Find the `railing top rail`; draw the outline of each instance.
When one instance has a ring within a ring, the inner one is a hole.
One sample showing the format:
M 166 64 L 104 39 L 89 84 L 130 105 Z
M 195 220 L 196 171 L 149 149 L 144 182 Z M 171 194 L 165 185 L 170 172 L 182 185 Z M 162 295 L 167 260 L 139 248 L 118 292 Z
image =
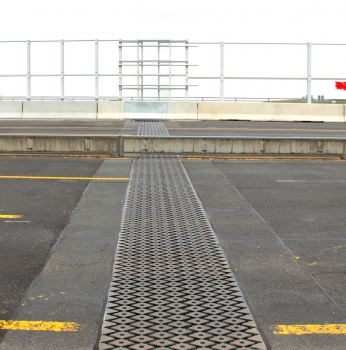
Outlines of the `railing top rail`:
M 180 43 L 199 44 L 216 45 L 222 43 L 226 45 L 307 45 L 308 42 L 301 43 L 279 42 L 221 42 L 212 42 L 188 41 L 188 39 L 183 40 L 151 39 L 124 40 L 124 39 L 56 39 L 52 40 L 0 40 L 0 43 L 25 43 L 29 41 L 33 43 L 56 42 L 62 42 L 60 41 L 69 42 L 95 42 L 95 40 L 102 42 L 115 42 L 130 43 L 145 42 L 176 43 Z M 321 45 L 334 46 L 332 45 L 341 46 L 346 46 L 346 43 L 311 43 L 311 45 Z

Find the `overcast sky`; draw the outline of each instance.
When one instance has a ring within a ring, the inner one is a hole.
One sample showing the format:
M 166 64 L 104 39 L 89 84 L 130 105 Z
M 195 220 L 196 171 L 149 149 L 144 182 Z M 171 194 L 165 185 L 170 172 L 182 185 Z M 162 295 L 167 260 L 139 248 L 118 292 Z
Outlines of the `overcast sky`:
M 88 0 L 62 0 L 58 1 L 38 0 L 0 0 L 0 40 L 86 39 L 150 39 L 187 39 L 191 41 L 270 42 L 284 42 L 346 43 L 346 29 L 345 22 L 346 0 L 313 1 L 307 0 L 261 0 L 227 0 L 199 1 L 189 0 L 133 0 L 129 1 L 107 0 L 92 1 Z M 329 72 L 317 71 L 316 67 L 332 65 L 334 70 L 330 73 L 346 78 L 346 54 L 345 46 L 335 51 L 313 51 L 314 74 L 322 75 Z M 329 82 L 314 93 L 330 95 L 333 91 L 334 98 L 342 98 L 346 93 L 332 90 L 334 82 Z M 257 76 L 264 76 L 263 72 L 256 68 Z M 305 51 L 301 58 L 304 66 L 306 58 Z M 303 95 L 300 89 L 296 96 Z M 261 56 L 262 67 L 265 59 Z M 305 75 L 307 67 L 302 67 Z M 248 55 L 251 50 L 242 53 Z M 316 62 L 320 55 L 321 62 Z M 296 74 L 301 77 L 301 70 Z M 287 55 L 293 57 L 297 53 Z M 285 76 L 284 70 L 280 75 Z M 241 60 L 236 64 L 241 65 Z M 256 55 L 252 58 L 256 61 Z

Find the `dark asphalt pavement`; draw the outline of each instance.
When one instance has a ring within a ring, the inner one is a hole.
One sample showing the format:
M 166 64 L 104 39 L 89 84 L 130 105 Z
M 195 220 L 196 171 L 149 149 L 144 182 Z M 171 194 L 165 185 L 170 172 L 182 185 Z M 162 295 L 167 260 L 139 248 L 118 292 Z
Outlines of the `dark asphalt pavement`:
M 0 218 L 0 319 L 7 320 L 11 319 L 30 285 L 43 268 L 50 255 L 51 249 L 66 226 L 84 191 L 88 185 L 89 181 L 66 180 L 24 179 L 10 179 L 0 178 L 0 215 L 22 215 L 21 218 Z M 95 159 L 35 158 L 36 159 L 21 157 L 17 158 L 3 156 L 0 160 L 0 176 L 17 176 L 92 177 L 102 164 L 102 160 Z M 0 340 L 5 332 L 0 330 Z
M 176 121 L 174 122 L 164 122 L 168 131 L 171 136 L 225 136 L 248 137 L 299 137 L 338 138 L 346 137 L 346 124 L 342 123 L 332 123 L 272 122 L 255 122 L 233 121 Z M 59 120 L 0 120 L 0 134 L 45 135 L 49 134 L 60 135 L 71 134 L 96 135 L 116 135 L 121 134 L 126 135 L 136 134 L 138 127 L 135 123 L 120 121 L 101 121 L 97 120 L 93 121 Z
M 272 328 L 278 325 L 305 325 L 346 324 L 346 232 L 346 194 L 345 161 L 250 161 L 196 160 L 184 159 L 183 163 L 243 291 L 262 334 L 273 350 L 345 350 L 345 334 L 277 335 Z M 97 335 L 97 323 L 102 321 L 102 306 L 115 248 L 127 182 L 93 181 L 85 193 L 89 180 L 5 179 L 0 177 L 0 215 L 24 215 L 20 218 L 0 218 L 0 300 L 1 320 L 20 319 L 75 322 L 88 325 L 93 331 L 75 332 L 7 331 L 7 344 L 0 341 L 0 349 L 30 349 L 92 349 Z M 0 176 L 44 176 L 67 177 L 129 177 L 132 160 L 110 160 L 50 157 L 16 157 L 2 156 L 0 160 Z M 59 241 L 52 256 L 50 251 L 64 229 L 64 239 Z M 40 295 L 55 295 L 44 300 Z M 0 330 L 0 338 L 6 333 Z M 73 213 L 79 202 L 78 210 Z
M 184 165 L 200 198 L 217 235 L 219 241 L 233 268 L 260 328 L 272 349 L 302 349 L 306 350 L 345 349 L 345 334 L 278 335 L 273 333 L 273 325 L 303 325 L 346 324 L 346 235 L 345 231 L 346 183 L 344 162 L 290 162 L 263 161 L 259 162 L 243 161 L 194 161 L 184 160 Z

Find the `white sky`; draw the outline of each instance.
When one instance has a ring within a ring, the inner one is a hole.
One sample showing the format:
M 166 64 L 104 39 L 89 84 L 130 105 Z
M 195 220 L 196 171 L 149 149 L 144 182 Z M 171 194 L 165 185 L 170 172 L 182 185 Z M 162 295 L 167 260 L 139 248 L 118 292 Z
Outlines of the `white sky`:
M 0 40 L 93 39 L 187 39 L 191 41 L 270 42 L 329 43 L 346 43 L 345 36 L 346 32 L 345 21 L 346 0 L 313 1 L 307 0 L 242 0 L 214 1 L 180 0 L 133 0 L 129 1 L 107 0 L 90 1 L 70 0 L 51 1 L 43 0 L 0 0 Z M 248 46 L 250 47 L 227 46 L 225 52 L 225 76 L 306 76 L 306 48 L 286 47 L 279 47 L 275 51 L 270 47 Z M 306 82 L 246 81 L 227 81 L 225 96 L 234 97 L 300 97 L 306 94 Z M 324 47 L 312 47 L 313 76 L 328 76 L 346 78 L 346 47 Z M 219 48 L 201 47 L 190 50 L 190 63 L 199 65 L 198 70 L 191 69 L 190 75 L 219 75 Z M 20 59 L 10 56 L 9 51 L 26 59 L 25 49 L 10 47 L 0 43 L 0 74 L 8 74 L 13 68 L 22 71 L 23 63 Z M 59 47 L 38 48 L 32 51 L 32 70 L 34 65 L 47 66 L 48 61 L 59 70 Z M 313 95 L 323 94 L 328 98 L 345 98 L 346 92 L 334 89 L 334 81 L 328 82 L 313 82 Z M 84 57 L 78 59 L 78 52 L 83 53 L 83 48 L 71 50 L 71 68 L 92 67 L 93 53 L 92 43 L 89 48 L 85 47 Z M 201 95 L 218 96 L 219 83 L 215 81 L 194 81 L 189 82 L 201 86 L 190 91 L 191 96 Z M 19 87 L 23 82 L 11 83 L 0 78 L 0 92 L 4 95 L 26 95 L 26 87 Z M 69 87 L 67 82 L 66 89 L 72 94 L 93 94 L 93 86 L 85 90 L 87 83 L 76 82 Z M 56 82 L 45 80 L 45 90 L 48 95 L 60 93 L 60 86 L 52 87 Z M 116 86 L 116 81 L 100 84 L 100 94 L 108 94 L 111 85 Z M 32 95 L 45 94 L 38 79 L 33 85 Z M 112 51 L 104 46 L 104 55 Z M 39 57 L 46 57 L 46 60 L 39 61 Z

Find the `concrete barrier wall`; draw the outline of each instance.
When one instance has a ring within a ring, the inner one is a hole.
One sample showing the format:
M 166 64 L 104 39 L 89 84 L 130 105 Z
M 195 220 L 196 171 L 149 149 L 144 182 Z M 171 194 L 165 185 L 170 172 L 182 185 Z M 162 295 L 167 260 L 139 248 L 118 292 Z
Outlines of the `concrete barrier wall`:
M 0 106 L 0 119 L 6 118 L 11 119 L 85 119 L 111 119 L 115 120 L 136 119 L 187 120 L 242 120 L 265 121 L 300 121 L 323 122 L 346 122 L 346 105 L 336 104 L 317 104 L 253 103 L 209 102 L 195 102 L 141 102 L 105 101 L 96 102 L 92 101 L 27 101 L 23 102 L 13 101 L 1 101 Z
M 124 120 L 125 118 L 125 102 L 123 101 L 98 101 L 98 106 L 97 119 L 107 119 L 120 120 Z
M 344 105 L 338 104 L 314 104 L 292 103 L 242 103 L 220 102 L 198 102 L 198 120 L 240 120 L 263 121 L 295 121 L 330 122 L 345 122 L 345 112 Z
M 168 102 L 167 105 L 167 119 L 170 120 L 197 120 L 198 118 L 197 112 L 198 114 L 197 102 Z
M 90 137 L 80 136 L 35 136 L 33 137 L 21 136 L 4 135 L 0 137 L 0 152 L 66 152 L 89 153 L 118 153 L 122 155 L 134 156 L 138 154 L 147 153 L 176 154 L 294 154 L 323 155 L 345 155 L 346 151 L 346 140 L 341 139 L 337 140 L 305 139 L 266 139 L 250 138 L 242 139 L 238 138 L 212 137 L 156 137 L 122 136 L 117 137 L 107 136 L 94 136 Z
M 346 140 L 328 140 L 306 139 L 256 139 L 248 138 L 244 139 L 230 138 L 218 138 L 208 137 L 204 138 L 198 137 L 135 137 L 127 136 L 123 138 L 123 151 L 124 155 L 147 153 L 161 153 L 182 154 L 186 153 L 191 154 L 308 154 L 312 155 L 323 154 L 328 154 L 343 155 L 346 151 L 345 147 Z
M 18 119 L 22 118 L 22 111 L 23 105 L 22 107 L 22 102 L 18 101 L 1 101 L 0 104 L 0 119 Z
M 22 118 L 25 119 L 97 119 L 97 102 L 93 101 L 28 101 L 23 103 L 23 113 Z
M 75 136 L 38 136 L 34 137 L 5 135 L 0 137 L 0 152 L 64 152 L 91 153 L 89 152 L 98 153 L 117 153 L 117 147 L 118 137 L 108 137 L 97 136 L 93 137 Z

